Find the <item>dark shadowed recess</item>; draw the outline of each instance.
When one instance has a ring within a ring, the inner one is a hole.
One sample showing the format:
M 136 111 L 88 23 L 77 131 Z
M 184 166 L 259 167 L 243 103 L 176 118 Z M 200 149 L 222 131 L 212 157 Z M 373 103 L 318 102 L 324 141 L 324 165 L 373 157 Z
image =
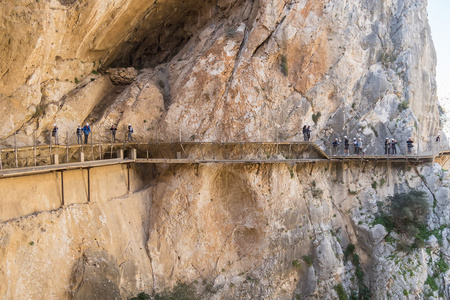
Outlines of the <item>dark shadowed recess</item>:
M 129 37 L 121 47 L 117 47 L 105 64 L 110 67 L 127 67 L 132 66 L 136 68 L 153 67 L 161 63 L 171 60 L 198 30 L 204 26 L 212 15 L 216 13 L 216 0 L 189 0 L 179 1 L 166 0 L 168 1 L 158 0 L 152 5 L 134 29 Z
M 159 64 L 169 61 L 174 57 L 193 36 L 205 27 L 212 18 L 225 17 L 229 12 L 231 7 L 238 5 L 247 0 L 235 0 L 224 6 L 221 0 L 156 0 L 150 7 L 124 43 L 111 52 L 107 61 L 105 61 L 104 66 L 109 67 L 134 67 L 138 69 L 148 67 L 154 67 Z

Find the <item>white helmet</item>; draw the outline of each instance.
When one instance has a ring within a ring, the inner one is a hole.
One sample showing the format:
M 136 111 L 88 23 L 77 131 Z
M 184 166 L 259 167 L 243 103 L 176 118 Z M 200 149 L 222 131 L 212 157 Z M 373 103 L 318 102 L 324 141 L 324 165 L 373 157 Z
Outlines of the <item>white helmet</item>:
M 89 123 L 86 123 L 87 126 L 89 126 Z
M 347 136 L 344 136 L 345 139 L 347 139 Z

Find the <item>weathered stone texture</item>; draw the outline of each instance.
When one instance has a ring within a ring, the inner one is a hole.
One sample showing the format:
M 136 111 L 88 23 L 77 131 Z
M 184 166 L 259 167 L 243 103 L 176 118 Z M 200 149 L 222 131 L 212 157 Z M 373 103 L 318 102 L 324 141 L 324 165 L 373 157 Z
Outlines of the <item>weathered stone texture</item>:
M 20 131 L 20 145 L 31 144 L 35 130 L 39 144 L 47 141 L 49 128 L 56 122 L 61 131 L 73 133 L 78 123 L 90 122 L 96 140 L 110 141 L 108 129 L 114 123 L 122 133 L 130 122 L 139 141 L 184 140 L 209 141 L 300 141 L 302 124 L 313 124 L 313 140 L 325 149 L 336 136 L 363 137 L 366 154 L 381 153 L 385 137 L 396 138 L 404 154 L 406 138 L 414 137 L 418 151 L 428 150 L 439 126 L 435 77 L 436 59 L 427 20 L 426 1 L 412 0 L 357 1 L 327 0 L 275 1 L 264 0 L 164 1 L 113 0 L 109 1 L 25 1 L 7 0 L 1 2 L 0 37 L 0 137 L 2 145 L 13 145 L 15 131 Z M 139 189 L 127 194 L 119 171 L 110 173 L 97 185 L 101 194 L 93 203 L 84 203 L 84 194 L 69 184 L 74 199 L 69 206 L 59 209 L 54 175 L 43 185 L 30 184 L 32 204 L 20 202 L 18 186 L 10 190 L 1 185 L 3 203 L 8 203 L 0 228 L 0 294 L 5 299 L 82 298 L 95 298 L 100 290 L 110 298 L 127 298 L 144 290 L 149 293 L 173 287 L 178 281 L 190 283 L 197 280 L 197 289 L 211 299 L 291 299 L 299 295 L 304 299 L 337 299 L 334 287 L 341 283 L 347 292 L 358 289 L 353 263 L 344 259 L 345 246 L 355 243 L 366 283 L 375 299 L 402 299 L 406 291 L 411 298 L 448 297 L 449 271 L 436 279 L 444 297 L 424 283 L 436 270 L 435 262 L 450 257 L 449 232 L 450 212 L 448 208 L 449 174 L 436 165 L 416 168 L 377 164 L 363 166 L 356 164 L 237 166 L 201 165 L 197 174 L 193 166 L 159 167 L 156 179 L 141 173 Z M 425 243 L 427 248 L 405 253 L 386 240 L 386 228 L 372 223 L 378 210 L 377 201 L 414 188 L 426 191 L 432 208 L 427 227 L 438 232 Z M 11 220 L 9 216 L 33 213 L 39 205 L 45 211 Z

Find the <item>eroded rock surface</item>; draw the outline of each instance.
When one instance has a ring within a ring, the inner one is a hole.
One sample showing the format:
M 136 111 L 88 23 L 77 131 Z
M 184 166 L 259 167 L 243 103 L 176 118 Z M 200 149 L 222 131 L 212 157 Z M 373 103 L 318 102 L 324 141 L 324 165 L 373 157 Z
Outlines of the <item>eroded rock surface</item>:
M 19 145 L 31 145 L 35 132 L 38 144 L 48 142 L 48 130 L 56 122 L 62 132 L 74 132 L 77 124 L 90 123 L 96 140 L 109 141 L 109 126 L 118 124 L 120 141 L 128 123 L 132 123 L 138 141 L 188 141 L 301 141 L 301 125 L 313 125 L 313 140 L 325 150 L 336 136 L 363 137 L 366 154 L 382 153 L 384 138 L 396 138 L 403 154 L 406 139 L 413 136 L 419 151 L 429 150 L 439 125 L 435 78 L 435 56 L 427 20 L 426 1 L 343 1 L 339 0 L 261 1 L 236 0 L 230 1 L 124 1 L 20 1 L 6 0 L 1 3 L 0 68 L 0 136 L 3 145 L 13 145 L 15 131 L 19 131 Z M 375 299 L 448 298 L 450 246 L 448 200 L 449 174 L 438 165 L 415 166 L 375 163 L 364 166 L 357 163 L 330 164 L 216 165 L 158 167 L 157 177 L 141 174 L 142 188 L 111 197 L 112 186 L 94 203 L 79 203 L 0 222 L 0 283 L 0 294 L 5 299 L 55 297 L 94 298 L 102 288 L 109 298 L 129 298 L 140 292 L 159 292 L 176 286 L 178 281 L 193 284 L 206 299 L 336 299 L 339 284 L 347 294 L 367 288 Z M 415 189 L 426 191 L 431 209 L 426 231 L 431 233 L 423 248 L 407 251 L 399 246 L 400 236 L 387 236 L 386 228 L 374 222 L 379 202 L 396 193 Z M 4 190 L 10 216 L 16 211 L 29 211 L 33 207 Z M 350 258 L 346 250 L 350 243 L 356 246 Z M 110 183 L 123 179 L 109 174 Z M 57 197 L 50 192 L 39 197 Z M 47 203 L 58 203 L 58 199 L 49 199 Z

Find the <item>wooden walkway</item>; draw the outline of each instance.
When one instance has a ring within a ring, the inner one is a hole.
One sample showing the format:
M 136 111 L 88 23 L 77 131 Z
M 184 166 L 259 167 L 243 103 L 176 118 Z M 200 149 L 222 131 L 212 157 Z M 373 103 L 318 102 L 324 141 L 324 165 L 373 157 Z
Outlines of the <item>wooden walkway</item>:
M 290 164 L 313 163 L 325 162 L 330 163 L 357 162 L 365 163 L 374 162 L 405 163 L 429 163 L 441 156 L 450 155 L 450 151 L 442 151 L 435 155 L 398 155 L 394 156 L 380 155 L 357 156 L 353 155 L 347 156 L 329 156 L 316 144 L 312 142 L 179 142 L 157 142 L 155 143 L 103 143 L 83 145 L 43 145 L 35 147 L 0 149 L 0 178 L 31 175 L 49 172 L 88 168 L 119 164 L 265 164 L 285 163 Z M 51 157 L 57 154 L 63 163 L 55 164 L 55 160 Z M 77 162 L 81 154 L 88 159 L 82 162 Z M 129 158 L 123 158 L 123 153 Z

